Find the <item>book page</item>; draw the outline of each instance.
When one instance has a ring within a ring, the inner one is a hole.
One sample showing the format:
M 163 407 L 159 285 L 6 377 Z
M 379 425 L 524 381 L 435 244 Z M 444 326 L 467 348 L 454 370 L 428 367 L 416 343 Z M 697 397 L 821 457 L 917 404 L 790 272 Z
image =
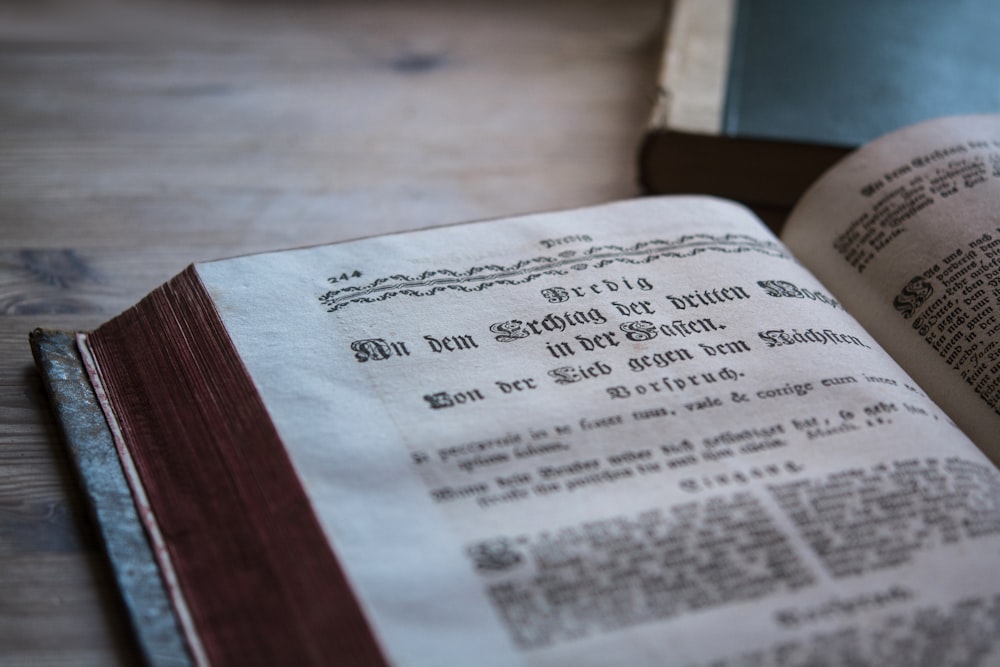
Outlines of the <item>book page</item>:
M 972 439 L 995 461 L 1000 461 L 1000 232 L 1000 116 L 968 116 L 931 121 L 890 134 L 857 151 L 828 172 L 804 197 L 791 215 L 782 237 L 794 252 Z
M 877 664 L 906 644 L 911 656 L 958 647 L 985 654 L 996 649 L 996 613 L 1000 600 L 1000 482 L 995 468 L 817 281 L 743 207 L 707 198 L 652 198 L 575 211 L 467 225 L 198 265 L 198 271 L 263 398 L 323 527 L 388 657 L 403 665 L 804 664 L 819 655 L 862 656 Z

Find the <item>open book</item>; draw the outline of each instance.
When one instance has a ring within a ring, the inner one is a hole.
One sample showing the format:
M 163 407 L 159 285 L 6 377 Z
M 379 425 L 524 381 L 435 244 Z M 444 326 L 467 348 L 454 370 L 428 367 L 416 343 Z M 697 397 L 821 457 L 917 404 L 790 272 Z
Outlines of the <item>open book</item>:
M 860 149 L 823 177 L 793 211 L 781 242 L 739 204 L 703 197 L 646 198 L 585 209 L 463 225 L 198 264 L 94 332 L 73 338 L 35 332 L 35 350 L 81 468 L 124 471 L 172 612 L 158 614 L 149 577 L 135 576 L 141 545 L 127 544 L 130 506 L 106 474 L 89 486 L 124 587 L 153 662 L 166 655 L 197 663 L 474 665 L 1000 664 L 1000 254 L 1000 117 L 961 117 L 913 126 Z M 90 385 L 70 398 L 77 347 Z

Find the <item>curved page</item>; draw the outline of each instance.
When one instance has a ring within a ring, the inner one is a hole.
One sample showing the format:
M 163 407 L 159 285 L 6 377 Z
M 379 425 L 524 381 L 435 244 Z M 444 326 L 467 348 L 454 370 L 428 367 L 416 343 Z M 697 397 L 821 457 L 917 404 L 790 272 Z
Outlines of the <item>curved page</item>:
M 1000 116 L 969 116 L 936 120 L 898 131 L 860 149 L 828 172 L 803 198 L 793 212 L 783 235 L 784 241 L 939 404 L 994 460 L 1000 460 L 1000 195 Z
M 866 656 L 873 665 L 905 644 L 916 659 L 952 645 L 994 651 L 1000 586 L 1000 484 L 994 467 L 818 282 L 747 211 L 732 204 L 704 198 L 664 198 L 420 232 L 198 265 L 197 270 L 263 399 L 321 524 L 388 658 L 399 665 L 707 664 L 807 663 L 817 655 Z

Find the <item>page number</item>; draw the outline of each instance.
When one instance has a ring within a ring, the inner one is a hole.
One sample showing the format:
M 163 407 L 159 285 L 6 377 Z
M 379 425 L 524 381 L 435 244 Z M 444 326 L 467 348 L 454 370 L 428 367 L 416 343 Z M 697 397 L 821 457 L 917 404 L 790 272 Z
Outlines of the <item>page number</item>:
M 347 281 L 353 278 L 359 278 L 363 275 L 359 270 L 354 270 L 350 272 L 344 272 L 338 276 L 330 277 L 328 280 L 329 283 L 334 284 Z

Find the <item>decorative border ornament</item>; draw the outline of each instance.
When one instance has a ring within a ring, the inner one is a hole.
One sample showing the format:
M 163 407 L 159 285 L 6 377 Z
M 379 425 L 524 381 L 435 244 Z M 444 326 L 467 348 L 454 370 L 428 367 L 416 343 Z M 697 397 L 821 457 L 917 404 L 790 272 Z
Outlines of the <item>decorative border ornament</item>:
M 426 271 L 414 277 L 400 274 L 379 278 L 366 285 L 344 287 L 326 292 L 317 299 L 329 312 L 336 312 L 351 303 L 375 303 L 397 296 L 427 297 L 446 290 L 478 292 L 494 286 L 524 284 L 547 275 L 564 275 L 570 272 L 601 268 L 616 263 L 639 265 L 648 264 L 662 259 L 691 257 L 706 251 L 730 253 L 756 252 L 775 257 L 793 259 L 779 243 L 740 234 L 713 235 L 697 234 L 683 236 L 673 241 L 655 240 L 639 242 L 629 247 L 611 245 L 595 246 L 581 252 L 569 250 L 552 257 L 539 257 L 523 260 L 509 266 L 491 264 L 473 267 L 464 271 L 445 269 Z

